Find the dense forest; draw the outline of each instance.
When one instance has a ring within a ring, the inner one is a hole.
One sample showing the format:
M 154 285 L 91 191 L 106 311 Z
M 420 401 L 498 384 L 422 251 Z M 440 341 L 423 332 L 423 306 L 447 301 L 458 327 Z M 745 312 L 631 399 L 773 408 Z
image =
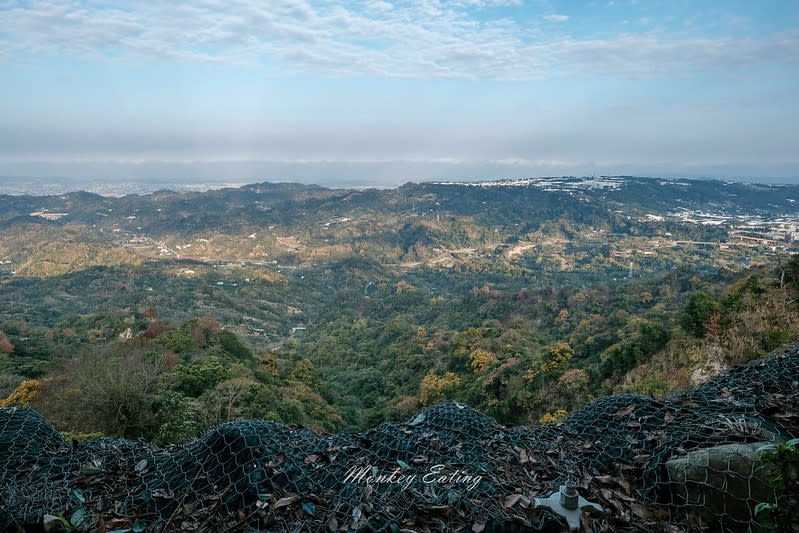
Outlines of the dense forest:
M 214 424 L 246 416 L 307 425 L 322 430 L 351 430 L 410 415 L 420 407 L 451 398 L 469 403 L 510 425 L 552 421 L 600 395 L 622 391 L 658 395 L 685 388 L 724 369 L 762 355 L 799 335 L 794 275 L 799 269 L 796 258 L 779 270 L 761 268 L 739 275 L 705 275 L 684 268 L 650 280 L 580 289 L 573 287 L 503 291 L 477 285 L 458 295 L 433 293 L 404 280 L 376 284 L 367 296 L 360 290 L 341 290 L 314 321 L 321 326 L 298 331 L 286 341 L 258 348 L 208 316 L 180 323 L 160 316 L 156 307 L 64 316 L 51 328 L 17 320 L 0 323 L 3 405 L 31 405 L 69 432 L 145 438 L 161 443 L 181 441 Z M 783 270 L 791 275 L 780 285 Z
M 58 197 L 4 197 L 1 211 L 0 255 L 6 274 L 0 281 L 0 396 L 2 405 L 32 406 L 75 439 L 97 434 L 147 439 L 162 444 L 183 441 L 214 424 L 238 418 L 262 418 L 329 431 L 356 430 L 408 415 L 446 398 L 463 401 L 509 425 L 552 422 L 602 394 L 629 392 L 658 396 L 697 384 L 729 367 L 758 357 L 799 335 L 796 304 L 799 263 L 786 248 L 672 244 L 677 240 L 720 243 L 729 238 L 733 226 L 700 224 L 641 216 L 649 211 L 664 214 L 682 206 L 724 205 L 727 213 L 763 213 L 780 198 L 780 188 L 767 189 L 757 201 L 739 194 L 743 185 L 695 182 L 679 186 L 659 180 L 630 179 L 625 187 L 595 191 L 551 191 L 514 187 L 482 188 L 413 183 L 391 191 L 344 191 L 302 186 L 264 184 L 200 194 L 159 193 L 113 199 L 79 192 Z

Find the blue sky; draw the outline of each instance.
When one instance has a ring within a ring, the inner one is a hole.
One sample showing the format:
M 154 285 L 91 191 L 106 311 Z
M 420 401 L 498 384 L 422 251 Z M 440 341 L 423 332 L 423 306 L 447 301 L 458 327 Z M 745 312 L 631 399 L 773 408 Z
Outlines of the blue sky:
M 0 176 L 67 176 L 109 180 L 195 178 L 235 181 L 292 180 L 324 183 L 391 185 L 411 180 L 508 178 L 543 175 L 622 174 L 795 180 L 799 175 L 799 1 L 613 0 L 376 0 L 337 2 L 327 0 L 73 1 L 0 1 Z

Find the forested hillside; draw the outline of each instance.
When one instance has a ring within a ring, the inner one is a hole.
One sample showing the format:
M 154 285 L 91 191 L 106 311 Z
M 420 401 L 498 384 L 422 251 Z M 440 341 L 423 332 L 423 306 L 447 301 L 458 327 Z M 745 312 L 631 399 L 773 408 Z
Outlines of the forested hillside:
M 748 186 L 743 184 L 615 178 L 597 186 L 563 178 L 542 186 L 411 184 L 392 190 L 338 190 L 287 184 L 263 184 L 203 193 L 170 193 L 114 198 L 78 193 L 54 197 L 3 197 L 0 204 L 0 397 L 4 405 L 33 406 L 63 431 L 178 443 L 210 425 L 242 417 L 262 418 L 331 431 L 360 429 L 403 417 L 444 399 L 461 400 L 509 425 L 554 421 L 600 395 L 617 392 L 661 395 L 696 384 L 726 368 L 758 357 L 799 335 L 796 304 L 799 263 L 794 258 L 793 188 Z

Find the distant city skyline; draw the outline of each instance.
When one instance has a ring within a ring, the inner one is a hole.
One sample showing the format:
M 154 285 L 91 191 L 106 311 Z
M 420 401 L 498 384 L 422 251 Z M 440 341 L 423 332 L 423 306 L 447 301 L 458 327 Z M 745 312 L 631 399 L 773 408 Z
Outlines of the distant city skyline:
M 41 1 L 0 0 L 0 175 L 118 182 L 155 180 L 215 180 L 221 183 L 293 181 L 326 185 L 394 186 L 408 181 L 475 180 L 570 175 L 626 175 L 796 182 L 799 178 L 799 104 L 799 4 L 793 1 L 688 0 L 426 0 L 341 2 L 300 0 L 168 2 L 161 0 L 102 2 L 95 0 Z

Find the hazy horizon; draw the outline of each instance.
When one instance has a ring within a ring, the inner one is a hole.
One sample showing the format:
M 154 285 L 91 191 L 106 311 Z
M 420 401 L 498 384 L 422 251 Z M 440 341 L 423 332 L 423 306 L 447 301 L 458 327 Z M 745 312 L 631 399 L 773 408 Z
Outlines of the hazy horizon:
M 550 177 L 587 177 L 591 175 L 572 174 L 564 175 L 503 177 L 499 176 L 474 179 L 440 178 L 442 180 L 419 180 L 409 179 L 399 183 L 374 183 L 367 180 L 352 180 L 346 181 L 323 179 L 313 181 L 305 180 L 272 178 L 244 180 L 228 180 L 216 178 L 140 178 L 122 182 L 94 179 L 59 177 L 0 176 L 0 194 L 23 195 L 56 195 L 72 192 L 83 191 L 110 196 L 117 196 L 125 194 L 147 194 L 164 189 L 180 192 L 198 192 L 228 188 L 235 188 L 260 183 L 297 183 L 307 185 L 315 185 L 328 188 L 380 189 L 395 188 L 409 182 L 419 183 L 440 181 L 453 182 L 469 182 Z M 732 181 L 768 185 L 799 185 L 799 179 L 789 179 L 754 177 L 746 179 L 735 179 L 719 177 L 623 174 L 600 174 L 610 176 L 631 176 L 644 178 L 678 180 L 682 179 Z
M 389 186 L 409 180 L 517 178 L 526 176 L 622 174 L 747 179 L 757 175 L 785 181 L 799 177 L 799 108 L 795 97 L 799 79 L 799 4 L 791 0 L 762 3 L 720 0 L 690 2 L 621 0 L 369 0 L 341 3 L 326 0 L 208 1 L 192 4 L 153 1 L 105 3 L 83 0 L 60 3 L 0 0 L 0 117 L 0 176 L 64 176 L 120 182 L 143 179 L 281 180 Z

